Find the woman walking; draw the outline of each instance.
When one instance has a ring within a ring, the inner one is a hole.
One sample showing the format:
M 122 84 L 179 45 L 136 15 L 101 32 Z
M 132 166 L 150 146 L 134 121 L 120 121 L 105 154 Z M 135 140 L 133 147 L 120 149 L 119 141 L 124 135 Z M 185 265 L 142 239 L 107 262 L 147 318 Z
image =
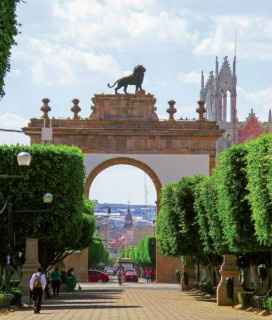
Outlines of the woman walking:
M 53 295 L 54 297 L 59 296 L 59 292 L 61 281 L 61 274 L 58 269 L 59 268 L 55 268 L 55 269 L 51 274 L 51 284 L 53 292 Z

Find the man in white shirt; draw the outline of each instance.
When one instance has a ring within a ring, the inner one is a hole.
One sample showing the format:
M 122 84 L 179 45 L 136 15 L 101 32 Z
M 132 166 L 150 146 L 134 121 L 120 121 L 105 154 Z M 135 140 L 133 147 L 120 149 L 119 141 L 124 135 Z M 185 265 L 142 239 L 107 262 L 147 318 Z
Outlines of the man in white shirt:
M 46 278 L 44 273 L 42 273 L 41 267 L 40 269 L 39 267 L 38 272 L 32 274 L 29 284 L 29 286 L 32 298 L 34 302 L 34 313 L 39 313 L 41 309 L 41 305 L 43 292 L 45 290 L 46 286 Z

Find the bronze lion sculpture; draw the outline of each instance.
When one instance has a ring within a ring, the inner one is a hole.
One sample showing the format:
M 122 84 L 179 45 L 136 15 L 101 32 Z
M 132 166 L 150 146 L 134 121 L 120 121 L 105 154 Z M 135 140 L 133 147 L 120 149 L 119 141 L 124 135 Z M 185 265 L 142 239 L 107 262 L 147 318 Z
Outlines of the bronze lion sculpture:
M 121 78 L 115 81 L 112 85 L 108 84 L 108 88 L 112 88 L 116 86 L 115 90 L 115 94 L 118 94 L 118 90 L 123 87 L 125 89 L 123 89 L 125 94 L 128 94 L 127 89 L 128 85 L 136 85 L 135 92 L 142 91 L 142 85 L 144 78 L 144 74 L 146 70 L 143 65 L 137 65 L 134 69 L 132 74 L 128 76 L 124 77 Z

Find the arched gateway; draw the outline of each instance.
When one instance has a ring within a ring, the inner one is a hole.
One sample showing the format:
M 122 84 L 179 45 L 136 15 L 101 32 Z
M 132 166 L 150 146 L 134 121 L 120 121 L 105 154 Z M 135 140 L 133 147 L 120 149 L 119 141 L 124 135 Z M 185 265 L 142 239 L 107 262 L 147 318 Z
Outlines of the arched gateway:
M 199 174 L 209 175 L 215 163 L 216 145 L 216 140 L 221 136 L 221 132 L 215 122 L 205 120 L 203 115 L 205 111 L 203 103 L 200 102 L 197 111 L 199 115 L 199 120 L 174 120 L 174 114 L 176 110 L 174 106 L 174 101 L 169 101 L 169 120 L 159 120 L 156 112 L 154 96 L 141 91 L 134 95 L 108 95 L 100 94 L 94 96 L 91 115 L 85 119 L 79 117 L 79 103 L 78 99 L 73 100 L 74 106 L 70 109 L 74 114 L 73 118 L 63 119 L 49 119 L 48 114 L 50 110 L 48 98 L 43 100 L 44 104 L 41 109 L 43 113 L 42 119 L 31 119 L 28 127 L 24 128 L 24 132 L 31 137 L 31 143 L 40 143 L 47 139 L 56 144 L 65 144 L 79 146 L 85 154 L 86 181 L 85 190 L 87 195 L 94 179 L 101 171 L 113 165 L 124 164 L 136 166 L 148 174 L 156 187 L 158 201 L 161 187 L 167 183 L 177 181 L 184 176 Z M 173 280 L 179 259 L 163 257 L 157 252 L 157 262 L 156 269 L 157 281 L 165 282 Z

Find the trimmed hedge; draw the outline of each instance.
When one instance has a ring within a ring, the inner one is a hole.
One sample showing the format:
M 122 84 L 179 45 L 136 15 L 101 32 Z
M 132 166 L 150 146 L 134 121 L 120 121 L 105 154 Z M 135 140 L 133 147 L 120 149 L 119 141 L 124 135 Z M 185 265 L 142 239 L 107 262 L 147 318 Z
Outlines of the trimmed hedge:
M 199 229 L 196 217 L 196 212 L 194 207 L 195 197 L 195 189 L 199 182 L 201 181 L 202 177 L 198 176 L 192 177 L 185 177 L 177 183 L 174 195 L 175 201 L 175 205 L 174 209 L 177 216 L 177 221 L 179 229 L 177 238 L 178 248 L 178 255 L 198 255 L 198 253 L 202 252 L 201 242 L 200 242 L 198 229 Z
M 129 258 L 134 262 L 139 265 L 144 266 L 155 266 L 156 252 L 156 241 L 154 237 L 149 236 L 145 236 L 142 240 L 140 240 L 136 246 L 132 246 L 124 248 L 120 253 L 120 257 L 125 258 Z
M 263 245 L 272 246 L 272 159 L 271 155 L 272 151 L 272 136 L 270 133 L 269 135 L 265 135 L 249 143 L 248 144 L 247 167 L 249 198 L 252 210 L 252 216 L 254 223 L 256 235 L 259 242 Z
M 92 234 L 94 226 L 94 219 L 82 214 L 90 209 L 86 209 L 86 204 L 83 200 L 84 175 L 83 155 L 79 148 L 59 145 L 44 145 L 18 146 L 0 146 L 0 174 L 23 175 L 29 178 L 25 180 L 9 179 L 0 181 L 0 192 L 6 197 L 10 197 L 10 201 L 13 205 L 13 217 L 16 242 L 15 244 L 15 251 L 23 251 L 25 238 L 30 237 L 38 238 L 42 247 L 40 261 L 45 266 L 53 260 L 56 255 L 67 249 L 79 249 L 85 240 L 81 238 L 81 232 Z M 2 257 L 2 262 L 7 253 L 8 234 L 7 233 L 7 215 L 0 215 L 0 240 L 2 245 L 0 249 L 0 254 Z M 19 167 L 17 163 L 16 156 L 20 151 L 27 151 L 31 153 L 32 157 L 32 161 L 30 167 Z M 47 192 L 53 193 L 54 199 L 53 203 L 47 207 L 43 204 L 42 197 Z M 32 213 L 31 210 L 36 210 L 45 209 L 50 207 L 50 212 L 38 212 Z M 3 206 L 4 200 L 3 197 L 0 201 L 0 208 Z M 25 210 L 25 213 L 16 212 L 16 210 Z
M 161 254 L 166 255 L 170 255 L 174 256 L 179 255 L 178 246 L 178 241 L 180 220 L 177 213 L 175 209 L 175 193 L 177 185 L 175 183 L 171 183 L 162 188 L 160 196 L 160 209 L 159 213 L 157 217 L 156 230 L 156 237 L 158 241 Z
M 227 242 L 229 251 L 234 253 L 236 252 L 243 253 L 251 251 L 258 248 L 257 240 L 254 234 L 254 226 L 251 220 L 251 208 L 248 199 L 249 193 L 247 189 L 248 180 L 247 176 L 246 167 L 248 152 L 248 144 L 241 144 L 239 145 L 234 145 L 220 154 L 218 165 L 215 172 L 217 195 L 217 209 L 222 225 L 222 231 Z
M 209 254 L 221 254 L 225 251 L 227 251 L 225 241 L 223 237 L 222 229 L 222 225 L 220 221 L 218 212 L 217 207 L 217 198 L 216 185 L 214 177 L 205 177 L 198 185 L 195 190 L 195 200 L 194 205 L 197 216 L 197 220 L 199 228 L 199 233 L 200 239 L 202 243 L 204 253 Z

